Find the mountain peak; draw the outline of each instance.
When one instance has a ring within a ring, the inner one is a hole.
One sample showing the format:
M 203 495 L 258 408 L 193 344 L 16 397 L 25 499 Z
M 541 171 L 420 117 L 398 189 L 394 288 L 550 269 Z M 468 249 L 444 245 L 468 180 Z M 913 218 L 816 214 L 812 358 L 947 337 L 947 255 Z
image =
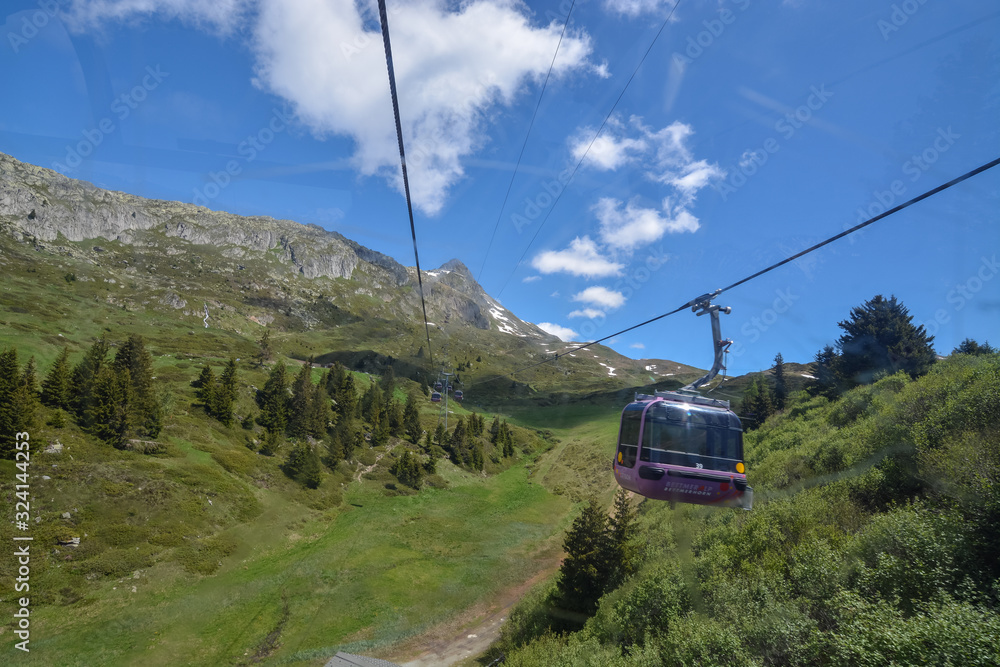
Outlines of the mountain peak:
M 470 280 L 474 281 L 474 278 L 467 266 L 463 262 L 456 258 L 454 258 L 440 266 L 438 270 L 451 271 L 457 273 Z

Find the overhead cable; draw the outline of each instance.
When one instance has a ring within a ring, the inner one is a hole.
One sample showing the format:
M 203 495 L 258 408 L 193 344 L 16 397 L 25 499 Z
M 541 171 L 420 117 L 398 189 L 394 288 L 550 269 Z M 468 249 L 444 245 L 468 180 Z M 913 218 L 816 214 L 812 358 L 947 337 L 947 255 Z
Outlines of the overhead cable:
M 418 281 L 419 293 L 421 302 L 430 362 L 433 364 L 433 355 L 429 333 L 429 328 L 420 267 L 412 204 L 409 186 L 397 93 L 391 49 L 386 6 L 385 0 L 378 0 L 379 11 L 393 110 L 400 157 L 404 191 L 408 212 Z

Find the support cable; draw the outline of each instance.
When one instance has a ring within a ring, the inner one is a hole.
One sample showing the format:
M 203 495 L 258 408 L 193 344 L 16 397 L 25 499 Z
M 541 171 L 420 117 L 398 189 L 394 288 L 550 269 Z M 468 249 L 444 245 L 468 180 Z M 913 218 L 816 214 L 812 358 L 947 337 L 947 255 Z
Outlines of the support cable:
M 942 184 L 867 220 L 789 257 L 714 292 L 700 296 L 668 312 L 595 340 L 578 346 L 539 362 L 522 367 L 512 372 L 511 375 L 554 361 L 571 353 L 599 343 L 662 319 L 730 290 L 803 256 L 888 217 L 908 207 L 954 186 L 972 177 L 997 166 L 1000 162 L 1000 157 L 963 174 L 947 183 Z
M 400 116 L 391 50 L 389 31 L 385 0 L 378 0 L 381 28 L 387 65 L 388 75 L 398 143 L 405 197 L 407 205 L 421 303 L 428 347 L 429 360 L 433 366 L 433 355 L 429 333 L 429 325 L 427 316 L 417 244 L 412 204 L 408 180 Z

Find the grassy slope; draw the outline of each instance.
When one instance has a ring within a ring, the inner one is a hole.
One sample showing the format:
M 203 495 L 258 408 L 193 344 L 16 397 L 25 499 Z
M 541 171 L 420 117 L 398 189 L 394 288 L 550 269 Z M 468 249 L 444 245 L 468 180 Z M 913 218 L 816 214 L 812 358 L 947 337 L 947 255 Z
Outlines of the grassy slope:
M 542 636 L 540 631 L 560 619 L 549 615 L 544 590 L 527 600 L 514 614 L 493 654 L 505 651 L 509 665 L 641 665 L 664 664 L 735 665 L 993 665 L 1000 661 L 1000 566 L 996 526 L 1000 518 L 1000 433 L 996 426 L 996 402 L 1000 397 L 1000 357 L 957 357 L 938 363 L 929 375 L 915 382 L 898 375 L 850 392 L 837 402 L 797 395 L 789 408 L 747 437 L 748 473 L 757 493 L 752 513 L 645 501 L 640 507 L 639 538 L 645 552 L 638 573 L 619 589 L 603 596 L 598 613 L 579 631 L 562 637 Z

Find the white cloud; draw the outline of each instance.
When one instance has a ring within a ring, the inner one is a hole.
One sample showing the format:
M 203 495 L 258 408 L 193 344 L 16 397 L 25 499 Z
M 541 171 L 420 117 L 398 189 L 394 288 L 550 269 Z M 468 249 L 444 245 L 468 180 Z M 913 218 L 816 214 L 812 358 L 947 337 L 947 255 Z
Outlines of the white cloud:
M 617 308 L 625 303 L 625 296 L 620 292 L 614 291 L 601 286 L 592 286 L 573 296 L 571 300 L 611 309 Z
M 541 280 L 541 276 L 536 275 L 532 275 L 524 278 L 522 280 L 523 283 L 530 283 L 535 282 Z
M 543 330 L 561 339 L 562 341 L 567 342 L 579 340 L 580 336 L 577 332 L 569 328 L 561 326 L 557 324 L 546 322 L 540 322 L 537 326 Z
M 411 191 L 416 205 L 429 215 L 441 211 L 449 188 L 464 176 L 462 160 L 484 145 L 484 114 L 497 105 L 512 103 L 527 81 L 545 76 L 562 26 L 531 27 L 523 6 L 504 0 L 476 0 L 455 5 L 442 0 L 417 0 L 396 6 L 389 20 Z M 300 118 L 318 135 L 334 134 L 352 136 L 357 144 L 353 162 L 362 174 L 384 176 L 402 190 L 398 153 L 380 32 L 366 29 L 374 15 L 359 14 L 354 0 L 300 0 L 294 4 L 279 0 L 263 0 L 255 36 L 258 86 L 291 101 Z M 586 67 L 591 45 L 585 32 L 564 37 L 553 72 L 555 76 Z
M 585 153 L 589 164 L 597 168 L 611 170 L 630 162 L 641 167 L 651 181 L 668 186 L 669 190 L 664 197 L 660 208 L 641 206 L 636 198 L 626 203 L 611 197 L 602 198 L 591 208 L 600 224 L 600 242 L 611 250 L 627 253 L 658 240 L 668 233 L 694 232 L 700 228 L 699 219 L 688 209 L 693 205 L 700 190 L 725 176 L 725 171 L 704 159 L 696 160 L 687 144 L 695 131 L 690 125 L 676 121 L 658 130 L 645 125 L 640 117 L 632 116 L 625 122 L 612 118 L 590 152 L 586 153 L 587 142 L 583 138 L 590 130 L 582 129 L 570 143 L 574 156 L 579 160 Z
M 578 162 L 586 156 L 586 164 L 602 170 L 614 170 L 625 164 L 634 161 L 638 155 L 647 150 L 647 144 L 643 139 L 617 138 L 611 134 L 610 129 L 594 139 L 594 128 L 583 128 L 577 132 L 575 136 L 569 140 L 571 153 Z M 615 123 L 612 118 L 606 128 L 621 124 Z
M 102 23 L 110 21 L 126 21 L 147 18 L 180 19 L 204 28 L 211 28 L 222 33 L 229 33 L 245 18 L 255 0 L 215 0 L 208 2 L 201 0 L 73 0 L 66 8 L 66 21 L 71 29 L 78 32 L 98 27 Z
M 576 318 L 581 317 L 591 319 L 605 316 L 605 312 L 602 310 L 591 308 L 584 308 L 586 309 L 572 311 L 568 315 L 569 318 Z
M 639 342 L 638 343 L 634 343 L 630 344 L 630 348 L 642 350 L 645 349 L 645 345 L 643 343 Z
M 377 11 L 372 0 L 213 0 L 75 0 L 69 12 L 75 25 L 85 29 L 107 21 L 152 18 L 177 18 L 227 33 L 238 27 L 242 34 L 252 35 L 249 46 L 256 60 L 254 85 L 287 101 L 297 116 L 317 137 L 344 136 L 354 139 L 353 167 L 363 175 L 384 177 L 402 193 L 398 148 Z M 498 106 L 512 105 L 529 81 L 541 81 L 549 67 L 563 27 L 555 22 L 542 26 L 532 25 L 528 7 L 513 0 L 468 0 L 459 4 L 444 0 L 412 0 L 390 7 L 393 56 L 411 192 L 415 206 L 432 216 L 443 208 L 449 189 L 464 176 L 463 160 L 486 144 L 486 116 Z M 554 77 L 595 70 L 589 60 L 591 41 L 584 31 L 571 29 L 563 38 L 552 72 Z
M 666 232 L 673 233 L 697 230 L 699 226 L 698 219 L 683 209 L 671 210 L 669 200 L 664 201 L 665 212 L 650 208 L 642 208 L 631 202 L 625 204 L 617 199 L 604 197 L 600 199 L 592 208 L 600 224 L 600 233 L 602 241 L 613 248 L 627 251 L 660 239 Z
M 607 10 L 619 13 L 631 17 L 635 17 L 643 14 L 655 12 L 662 7 L 663 9 L 668 10 L 675 4 L 676 0 L 605 0 L 604 5 Z
M 536 256 L 532 261 L 532 266 L 544 274 L 559 272 L 564 272 L 579 276 L 592 277 L 605 277 L 619 274 L 624 265 L 609 260 L 600 254 L 597 243 L 588 237 L 576 238 L 571 242 L 569 248 L 559 251 L 545 251 Z

